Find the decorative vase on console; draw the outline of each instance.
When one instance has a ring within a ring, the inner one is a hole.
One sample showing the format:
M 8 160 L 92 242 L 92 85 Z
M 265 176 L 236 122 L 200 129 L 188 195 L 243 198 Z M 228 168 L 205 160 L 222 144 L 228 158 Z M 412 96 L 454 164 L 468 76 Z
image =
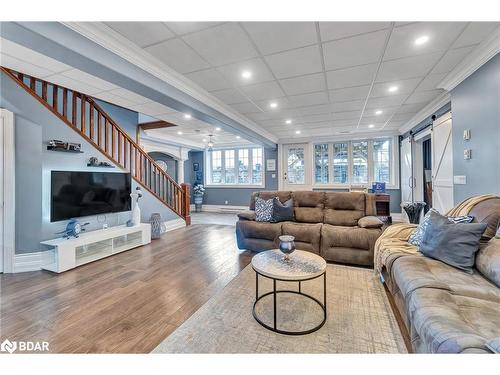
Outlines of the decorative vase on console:
M 133 204 L 132 215 L 132 223 L 135 227 L 141 223 L 141 211 L 139 205 L 139 200 L 142 196 L 142 192 L 140 188 L 138 186 L 133 194 L 132 192 L 130 195 L 132 199 Z

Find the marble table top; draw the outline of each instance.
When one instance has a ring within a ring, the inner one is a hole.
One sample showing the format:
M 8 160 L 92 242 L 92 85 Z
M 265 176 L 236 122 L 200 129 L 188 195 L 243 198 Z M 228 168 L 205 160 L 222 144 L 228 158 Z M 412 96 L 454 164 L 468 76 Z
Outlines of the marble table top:
M 295 250 L 290 256 L 290 261 L 284 261 L 284 255 L 279 249 L 264 251 L 254 256 L 252 260 L 252 266 L 255 271 L 265 276 L 278 279 L 294 281 L 299 281 L 315 277 L 321 275 L 326 269 L 326 261 L 321 257 L 313 253 L 299 250 Z

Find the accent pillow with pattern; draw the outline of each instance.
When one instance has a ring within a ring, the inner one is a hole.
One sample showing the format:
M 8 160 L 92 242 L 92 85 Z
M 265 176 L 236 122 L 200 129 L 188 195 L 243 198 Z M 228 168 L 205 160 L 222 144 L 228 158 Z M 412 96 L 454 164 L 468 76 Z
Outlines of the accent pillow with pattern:
M 431 211 L 435 213 L 439 213 L 435 208 L 431 208 L 424 217 L 421 222 L 417 227 L 408 240 L 409 243 L 418 247 L 420 246 L 426 230 L 429 224 L 429 220 Z M 447 219 L 451 222 L 456 224 L 459 223 L 470 223 L 474 220 L 472 216 L 457 216 L 455 217 L 447 216 Z
M 257 197 L 255 200 L 255 207 L 256 221 L 261 222 L 270 222 L 272 218 L 273 210 L 273 199 L 265 200 L 261 198 Z

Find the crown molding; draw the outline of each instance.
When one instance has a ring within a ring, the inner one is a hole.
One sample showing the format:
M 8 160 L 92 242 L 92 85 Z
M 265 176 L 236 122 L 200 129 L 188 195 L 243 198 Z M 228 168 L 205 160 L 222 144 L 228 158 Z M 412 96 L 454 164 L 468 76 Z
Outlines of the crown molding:
M 482 42 L 451 71 L 440 83 L 437 87 L 442 88 L 448 91 L 452 90 L 498 53 L 500 52 L 500 25 L 492 33 L 489 37 Z
M 446 104 L 451 101 L 451 96 L 449 92 L 444 92 L 428 104 L 401 127 L 399 129 L 399 133 L 402 134 L 410 130 L 435 112 Z
M 252 131 L 259 134 L 272 142 L 277 143 L 277 137 L 249 119 L 243 116 L 212 95 L 204 89 L 152 56 L 106 25 L 101 22 L 60 22 L 65 26 L 138 67 L 160 79 L 190 96 L 230 118 Z

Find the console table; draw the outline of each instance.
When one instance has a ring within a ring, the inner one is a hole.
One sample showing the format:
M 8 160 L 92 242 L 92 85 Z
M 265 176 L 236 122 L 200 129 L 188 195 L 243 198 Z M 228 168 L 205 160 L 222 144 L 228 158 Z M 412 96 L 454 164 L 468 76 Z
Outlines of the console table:
M 59 238 L 41 242 L 42 245 L 49 248 L 48 262 L 40 268 L 58 273 L 60 273 L 79 266 L 140 246 L 151 243 L 151 225 L 145 223 L 132 227 L 127 227 L 125 225 L 81 233 L 78 238 Z
M 392 220 L 390 212 L 390 195 L 385 193 L 374 193 L 375 199 L 377 216 L 387 217 L 389 222 L 393 221 Z

